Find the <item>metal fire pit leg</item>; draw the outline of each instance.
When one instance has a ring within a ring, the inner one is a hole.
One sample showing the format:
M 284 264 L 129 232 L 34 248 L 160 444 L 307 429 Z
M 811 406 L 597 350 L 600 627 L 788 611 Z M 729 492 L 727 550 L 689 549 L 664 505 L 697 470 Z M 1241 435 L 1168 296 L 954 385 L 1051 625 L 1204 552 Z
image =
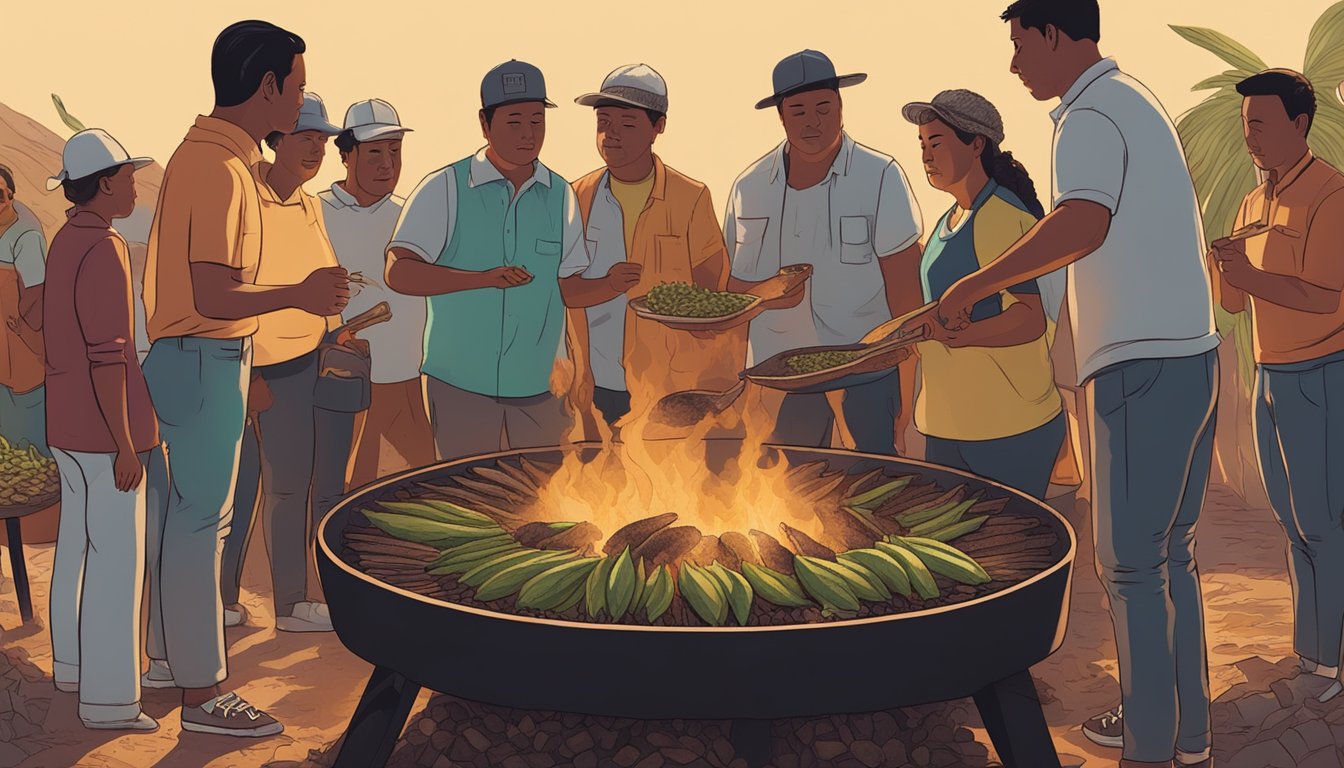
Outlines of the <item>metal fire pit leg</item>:
M 420 690 L 420 685 L 389 669 L 379 666 L 374 669 L 345 734 L 344 741 L 333 768 L 378 768 L 386 764 L 410 714 L 410 710 Z
M 994 746 L 1006 768 L 1060 768 L 1060 762 L 1047 726 L 1033 679 L 1027 669 L 988 686 L 975 694 L 974 699 Z
M 772 761 L 772 720 L 739 719 L 732 722 L 730 740 L 737 756 L 746 760 L 749 768 L 760 768 Z
M 10 553 L 10 557 L 17 598 L 19 603 L 21 620 L 25 624 L 32 620 L 33 614 L 26 563 L 24 558 L 20 519 L 16 517 L 6 519 L 6 529 Z

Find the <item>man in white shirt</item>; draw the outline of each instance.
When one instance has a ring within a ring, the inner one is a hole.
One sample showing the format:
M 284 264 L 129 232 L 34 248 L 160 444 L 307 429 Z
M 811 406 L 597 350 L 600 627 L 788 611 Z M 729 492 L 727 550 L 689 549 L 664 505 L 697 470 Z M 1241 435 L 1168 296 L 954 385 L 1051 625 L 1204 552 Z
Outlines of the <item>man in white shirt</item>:
M 45 399 L 42 327 L 43 296 L 46 266 L 46 240 L 38 220 L 31 210 L 17 201 L 14 177 L 8 168 L 0 164 L 0 316 L 0 419 L 0 434 L 21 447 L 34 446 L 46 456 L 50 453 L 46 441 Z
M 1062 99 L 1052 116 L 1055 122 L 1053 211 L 995 262 L 952 286 L 928 320 L 959 329 L 975 302 L 1016 283 L 1067 267 L 1067 297 L 1080 384 L 1085 384 L 1093 413 L 1096 547 L 1099 569 L 1112 601 L 1123 705 L 1085 724 L 1084 733 L 1096 743 L 1124 748 L 1123 766 L 1208 765 L 1211 741 L 1207 664 L 1198 576 L 1193 556 L 1193 540 L 1210 470 L 1217 391 L 1217 339 L 1198 202 L 1176 130 L 1155 96 L 1099 53 L 1100 21 L 1097 0 L 1019 0 L 1004 13 L 1015 47 L 1012 68 L 1037 100 Z
M 321 475 L 317 496 L 324 512 L 345 491 L 347 462 L 350 458 L 348 487 L 360 487 L 391 471 L 433 464 L 435 455 L 420 372 L 421 350 L 426 318 L 425 299 L 396 293 L 384 285 L 385 252 L 406 201 L 394 194 L 402 166 L 403 127 L 393 106 L 375 98 L 352 105 L 346 113 L 343 131 L 335 141 L 348 175 L 320 194 L 326 230 L 342 267 L 363 277 L 363 283 L 343 314 L 346 321 L 385 301 L 391 307 L 392 319 L 360 332 L 360 337 L 369 343 L 372 389 L 369 409 L 361 414 L 320 411 L 323 439 L 319 440 Z
M 777 108 L 787 139 L 741 174 L 732 187 L 724 222 L 725 239 L 731 263 L 730 290 L 744 292 L 791 264 L 811 264 L 815 268 L 800 304 L 767 311 L 749 324 L 748 366 L 792 348 L 853 343 L 880 324 L 920 306 L 922 297 L 917 275 L 922 218 L 903 171 L 893 159 L 857 143 L 844 132 L 840 89 L 864 81 L 866 74 L 839 76 L 826 55 L 809 49 L 780 61 L 773 73 L 774 95 L 756 104 L 757 109 Z M 904 401 L 913 404 L 913 378 L 891 373 L 883 379 L 844 391 L 843 417 L 859 452 L 894 455 L 897 420 Z M 779 408 L 773 442 L 817 448 L 828 444 L 834 427 L 834 414 L 824 394 L 789 394 Z

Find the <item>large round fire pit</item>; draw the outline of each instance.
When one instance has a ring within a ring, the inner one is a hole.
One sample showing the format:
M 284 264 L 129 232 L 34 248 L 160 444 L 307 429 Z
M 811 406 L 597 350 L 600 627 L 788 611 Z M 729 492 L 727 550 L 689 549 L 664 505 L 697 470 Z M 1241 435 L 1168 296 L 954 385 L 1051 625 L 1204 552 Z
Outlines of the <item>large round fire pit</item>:
M 1064 518 L 1037 500 L 974 476 L 923 463 L 836 450 L 767 448 L 788 464 L 845 473 L 807 483 L 814 490 L 911 474 L 940 498 L 999 499 L 991 519 L 1003 531 L 1031 529 L 1051 543 L 1035 559 L 1015 553 L 1012 537 L 991 535 L 991 528 L 966 537 L 966 553 L 983 559 L 993 581 L 976 587 L 946 587 L 938 600 L 894 600 L 893 605 L 836 616 L 828 610 L 813 623 L 786 623 L 756 607 L 743 626 L 703 626 L 687 609 L 651 624 L 567 620 L 542 611 L 507 610 L 461 598 L 450 590 L 423 587 L 432 579 L 399 578 L 350 554 L 349 543 L 371 530 L 365 511 L 470 477 L 471 470 L 500 474 L 495 467 L 548 467 L 601 454 L 600 446 L 582 445 L 480 456 L 399 475 L 362 489 L 341 503 L 322 521 L 317 546 L 318 567 L 336 631 L 347 648 L 376 667 L 350 724 L 336 766 L 348 768 L 385 765 L 420 687 L 498 706 L 639 719 L 730 719 L 738 752 L 756 766 L 768 760 L 770 719 L 868 712 L 973 697 L 999 755 L 1007 766 L 1059 766 L 1029 670 L 1063 643 L 1076 538 Z

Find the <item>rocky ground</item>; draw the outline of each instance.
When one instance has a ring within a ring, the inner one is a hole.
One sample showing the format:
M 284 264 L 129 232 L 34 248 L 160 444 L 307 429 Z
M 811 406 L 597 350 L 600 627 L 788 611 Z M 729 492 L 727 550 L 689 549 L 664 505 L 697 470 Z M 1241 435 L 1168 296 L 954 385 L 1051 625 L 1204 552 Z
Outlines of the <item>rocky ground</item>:
M 175 692 L 146 691 L 146 710 L 164 724 L 157 734 L 132 736 L 88 731 L 79 726 L 74 696 L 56 693 L 49 682 L 51 661 L 45 618 L 52 547 L 38 544 L 27 552 L 38 618 L 26 627 L 18 626 L 17 603 L 8 577 L 0 588 L 0 689 L 9 694 L 0 698 L 0 768 L 130 767 L 241 768 L 326 764 L 327 747 L 340 736 L 370 668 L 329 636 L 277 634 L 271 626 L 268 577 L 261 557 L 249 560 L 245 601 L 253 616 L 248 626 L 229 630 L 231 678 L 248 698 L 277 715 L 288 726 L 284 736 L 255 743 L 180 733 Z M 1279 529 L 1266 511 L 1245 509 L 1226 491 L 1214 489 L 1198 537 L 1208 628 L 1219 766 L 1337 768 L 1344 739 L 1344 697 L 1324 706 L 1313 700 L 1323 684 L 1296 675 L 1290 658 L 1290 598 Z M 633 723 L 598 723 L 592 747 L 578 734 L 595 732 L 565 719 L 488 708 L 422 693 L 393 766 L 444 768 L 482 764 L 541 767 L 546 752 L 554 765 L 653 766 L 708 765 L 736 766 L 722 723 L 647 724 L 635 735 Z M 776 724 L 778 766 L 983 766 L 995 759 L 969 701 L 870 716 Z M 1088 717 L 1114 705 L 1117 691 L 1112 631 L 1102 589 L 1091 567 L 1091 530 L 1084 517 L 1071 512 L 1081 542 L 1066 646 L 1034 670 L 1057 745 L 1066 765 L 1111 766 L 1119 755 L 1089 744 L 1077 727 Z M 531 715 L 532 758 L 519 744 Z M 495 751 L 501 762 L 476 761 L 502 745 L 513 752 Z M 539 754 L 536 746 L 537 733 L 547 734 Z

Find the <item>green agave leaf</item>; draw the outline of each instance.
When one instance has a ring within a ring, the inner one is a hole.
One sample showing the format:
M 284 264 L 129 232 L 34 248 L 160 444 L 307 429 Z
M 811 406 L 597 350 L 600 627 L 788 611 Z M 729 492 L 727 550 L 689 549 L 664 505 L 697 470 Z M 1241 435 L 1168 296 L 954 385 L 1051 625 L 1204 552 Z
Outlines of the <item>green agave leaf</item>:
M 1195 92 L 1209 90 L 1233 88 L 1243 80 L 1255 73 L 1237 69 L 1239 70 L 1229 70 L 1201 81 L 1190 89 Z
M 53 103 L 64 124 L 72 130 L 76 132 L 81 132 L 87 129 L 85 125 L 80 121 L 69 114 L 59 96 L 53 93 L 51 96 Z
M 1339 2 L 1329 7 L 1318 20 L 1309 34 L 1303 72 L 1317 88 L 1318 100 L 1337 103 L 1337 97 L 1326 96 L 1333 93 L 1344 79 L 1344 2 Z
M 1252 73 L 1268 69 L 1263 60 L 1242 44 L 1222 33 L 1208 28 L 1171 25 L 1171 29 L 1186 40 L 1212 53 L 1233 67 Z

